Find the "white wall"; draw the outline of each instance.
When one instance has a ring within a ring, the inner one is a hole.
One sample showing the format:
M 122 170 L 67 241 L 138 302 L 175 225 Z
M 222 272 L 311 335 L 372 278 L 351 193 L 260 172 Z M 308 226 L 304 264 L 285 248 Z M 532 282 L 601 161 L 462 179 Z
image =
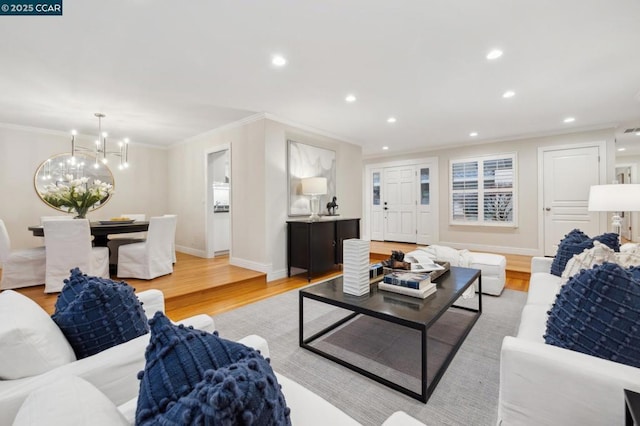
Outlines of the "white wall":
M 615 160 L 614 135 L 613 129 L 575 133 L 535 138 L 523 139 L 429 151 L 418 153 L 365 160 L 365 164 L 411 159 L 418 157 L 437 157 L 439 162 L 439 180 L 440 184 L 439 207 L 440 222 L 439 227 L 440 244 L 461 248 L 533 255 L 540 254 L 542 243 L 539 238 L 538 210 L 543 207 L 538 206 L 538 166 L 537 151 L 539 147 L 606 141 L 607 145 L 607 181 L 612 180 Z M 518 209 L 519 215 L 517 228 L 458 226 L 449 225 L 449 160 L 513 152 L 517 153 L 518 183 Z
M 64 214 L 50 207 L 40 200 L 34 189 L 34 175 L 40 164 L 53 155 L 71 151 L 70 136 L 66 133 L 8 125 L 0 125 L 0 219 L 4 220 L 11 238 L 12 248 L 24 248 L 42 245 L 44 239 L 35 237 L 27 230 L 27 226 L 40 224 L 40 216 Z M 129 152 L 130 168 L 121 172 L 115 167 L 111 167 L 115 182 L 115 191 L 111 200 L 103 207 L 87 215 L 90 220 L 103 220 L 118 216 L 125 212 L 132 213 L 144 213 L 148 216 L 166 214 L 167 160 L 167 150 L 146 147 L 132 143 Z M 77 137 L 82 146 L 92 146 L 89 138 Z
M 362 174 L 362 150 L 360 146 L 323 136 L 272 120 L 266 120 L 265 137 L 266 159 L 267 164 L 266 173 L 267 213 L 265 217 L 265 227 L 267 231 L 267 239 L 270 243 L 271 269 L 269 280 L 285 277 L 287 264 L 286 253 L 286 223 L 288 216 L 287 140 L 292 140 L 336 151 L 336 196 L 339 207 L 337 212 L 344 218 L 361 218 L 363 210 L 362 205 L 362 193 L 363 189 Z M 321 212 L 324 211 L 324 206 L 320 206 Z
M 230 255 L 230 262 L 239 266 L 266 272 L 270 281 L 286 275 L 286 225 L 288 206 L 288 188 L 286 166 L 287 140 L 291 139 L 336 150 L 338 201 L 342 216 L 361 217 L 362 207 L 362 156 L 361 147 L 258 116 L 248 120 L 202 134 L 169 148 L 169 205 L 171 210 L 178 214 L 178 230 L 176 244 L 183 251 L 204 256 L 206 235 L 205 218 L 205 176 L 206 152 L 225 143 L 231 145 L 231 220 L 232 228 Z

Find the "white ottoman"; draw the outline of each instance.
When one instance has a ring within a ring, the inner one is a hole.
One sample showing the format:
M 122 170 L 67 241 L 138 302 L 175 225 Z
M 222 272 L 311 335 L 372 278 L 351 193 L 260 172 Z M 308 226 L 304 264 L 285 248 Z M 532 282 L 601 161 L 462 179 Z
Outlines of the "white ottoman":
M 497 296 L 499 296 L 504 288 L 506 279 L 506 260 L 505 256 L 496 254 L 475 252 L 470 252 L 472 258 L 470 266 L 468 267 L 481 270 L 482 288 L 482 293 Z M 478 289 L 478 285 L 476 282 L 476 292 Z

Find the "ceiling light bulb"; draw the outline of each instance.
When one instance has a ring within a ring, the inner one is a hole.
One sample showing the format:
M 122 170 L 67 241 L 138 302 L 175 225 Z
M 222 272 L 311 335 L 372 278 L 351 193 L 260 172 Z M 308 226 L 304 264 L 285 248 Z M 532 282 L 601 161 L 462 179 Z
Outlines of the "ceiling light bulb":
M 476 132 L 472 132 L 468 135 L 471 137 L 477 137 L 478 135 L 478 133 Z
M 108 162 L 107 158 L 104 158 L 101 160 L 103 164 L 107 164 Z
M 100 168 L 99 167 L 99 164 L 98 163 L 94 163 L 93 167 L 96 169 Z
M 390 148 L 387 146 L 383 146 L 382 148 L 383 150 L 387 150 Z
M 286 65 L 287 61 L 283 56 L 279 55 L 275 55 L 272 59 L 272 63 L 274 66 L 281 67 L 285 65 Z
M 103 138 L 105 138 L 109 135 L 108 134 L 107 132 L 103 132 L 102 135 Z
M 128 144 L 130 142 L 129 138 L 125 138 L 124 140 L 125 144 Z
M 102 143 L 98 140 L 95 140 L 95 144 L 98 146 Z
M 486 56 L 486 58 L 489 60 L 493 60 L 498 58 L 502 56 L 504 52 L 498 49 L 492 49 Z
M 510 90 L 508 91 L 507 91 L 502 95 L 504 99 L 505 98 L 510 98 L 514 96 L 515 96 L 515 92 Z
M 77 135 L 77 132 L 74 128 L 71 132 L 72 135 L 75 136 Z
M 568 117 L 564 119 L 564 123 L 570 123 L 575 121 L 575 118 L 573 117 Z
M 351 103 L 356 101 L 356 99 L 355 95 L 351 94 L 350 94 L 345 97 L 345 101 Z
M 129 167 L 129 163 L 127 162 L 126 162 L 123 164 L 124 168 L 128 168 Z
M 394 117 L 389 117 L 387 120 L 388 123 L 394 123 L 398 120 Z

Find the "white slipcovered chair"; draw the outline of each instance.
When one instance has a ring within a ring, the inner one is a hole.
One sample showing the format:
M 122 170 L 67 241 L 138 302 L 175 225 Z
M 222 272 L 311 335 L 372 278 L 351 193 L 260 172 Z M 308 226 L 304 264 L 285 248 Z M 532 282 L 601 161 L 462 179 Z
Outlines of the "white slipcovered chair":
M 9 235 L 3 220 L 0 220 L 0 261 L 2 265 L 2 280 L 0 283 L 0 289 L 2 290 L 18 288 L 39 285 L 45 283 L 45 248 L 41 247 L 17 250 L 11 250 L 10 239 Z
M 41 225 L 43 225 L 45 221 L 54 220 L 66 220 L 73 219 L 73 217 L 68 215 L 59 215 L 55 216 L 42 216 L 40 217 L 40 221 Z
M 175 236 L 172 242 L 172 261 L 174 265 L 177 261 L 176 253 L 175 248 Z M 165 214 L 164 217 L 172 217 L 176 219 L 176 226 L 177 224 L 177 215 L 169 214 Z
M 89 223 L 88 219 L 76 219 L 72 220 L 48 220 L 43 223 L 45 237 L 46 263 L 45 293 L 60 292 L 64 284 L 63 280 L 69 277 L 70 270 L 76 267 L 89 275 L 109 278 L 109 253 L 107 247 L 92 247 L 92 242 Z
M 118 260 L 117 277 L 125 278 L 152 279 L 156 277 L 172 273 L 173 271 L 172 252 L 173 242 L 175 237 L 176 221 L 176 217 L 168 216 L 150 218 L 147 239 L 143 242 L 124 245 L 120 246 L 118 256 Z
M 109 264 L 117 264 L 119 247 L 126 244 L 136 243 L 145 241 L 146 236 L 146 232 L 137 232 L 135 233 L 118 234 L 110 235 L 108 245 L 110 252 L 110 257 Z M 135 221 L 133 222 L 142 222 L 146 221 L 146 214 L 129 214 L 125 213 L 120 215 L 120 217 L 125 217 Z

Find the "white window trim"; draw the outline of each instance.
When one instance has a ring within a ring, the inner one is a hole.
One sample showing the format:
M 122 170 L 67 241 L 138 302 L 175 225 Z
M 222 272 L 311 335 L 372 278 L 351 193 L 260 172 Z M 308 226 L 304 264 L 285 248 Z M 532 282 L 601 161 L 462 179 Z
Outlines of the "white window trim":
M 512 228 L 517 228 L 518 224 L 518 191 L 517 152 L 492 155 L 454 159 L 449 160 L 449 201 L 448 205 L 449 211 L 449 224 L 453 226 L 472 226 Z M 484 179 L 483 174 L 483 162 L 492 160 L 504 159 L 511 158 L 513 166 L 513 186 L 512 191 L 513 209 L 512 214 L 513 220 L 509 222 L 484 221 L 483 217 L 484 197 L 484 189 L 482 184 Z M 470 220 L 453 220 L 453 166 L 457 163 L 465 163 L 467 162 L 478 162 L 478 220 L 474 221 Z

